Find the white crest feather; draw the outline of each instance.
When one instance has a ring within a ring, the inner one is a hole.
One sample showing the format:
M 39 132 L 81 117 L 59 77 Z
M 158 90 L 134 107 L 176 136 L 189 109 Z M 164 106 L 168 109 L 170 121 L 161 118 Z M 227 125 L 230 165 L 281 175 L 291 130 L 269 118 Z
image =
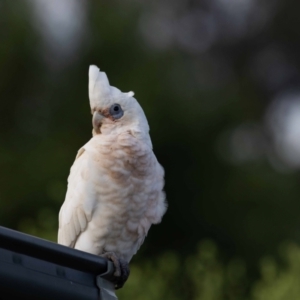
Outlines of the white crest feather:
M 95 108 L 97 106 L 101 106 L 101 105 L 105 100 L 110 98 L 110 95 L 111 91 L 109 82 L 107 76 L 105 72 L 100 72 L 100 70 L 97 66 L 93 65 L 91 65 L 89 69 L 89 96 L 91 109 Z
M 134 92 L 132 91 L 125 93 L 121 92 L 118 88 L 110 85 L 109 81 L 105 72 L 101 72 L 99 68 L 92 64 L 89 68 L 89 93 L 90 105 L 92 110 L 97 107 L 104 107 L 119 99 L 123 97 L 134 97 Z

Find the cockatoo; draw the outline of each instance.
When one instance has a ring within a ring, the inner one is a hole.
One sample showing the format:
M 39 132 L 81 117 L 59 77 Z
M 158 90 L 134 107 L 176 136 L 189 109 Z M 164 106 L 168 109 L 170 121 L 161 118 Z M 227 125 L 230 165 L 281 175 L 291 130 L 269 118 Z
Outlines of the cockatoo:
M 78 151 L 75 161 L 72 165 L 68 179 L 68 187 L 65 200 L 60 210 L 59 217 L 58 243 L 97 255 L 105 256 L 112 260 L 116 268 L 115 275 L 117 280 L 114 287 L 118 288 L 123 285 L 129 274 L 128 264 L 143 242 L 151 225 L 160 222 L 167 208 L 164 190 L 164 169 L 158 162 L 153 152 L 148 123 L 142 108 L 134 97 L 134 92 L 123 93 L 115 87 L 110 86 L 106 73 L 100 71 L 98 67 L 91 65 L 89 69 L 89 96 L 92 115 L 93 137 Z

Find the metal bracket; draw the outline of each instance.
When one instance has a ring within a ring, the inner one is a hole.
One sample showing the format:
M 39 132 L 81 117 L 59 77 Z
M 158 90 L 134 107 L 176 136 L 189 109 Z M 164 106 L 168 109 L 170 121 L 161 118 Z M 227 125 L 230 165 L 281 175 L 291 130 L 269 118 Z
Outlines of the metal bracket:
M 108 279 L 111 279 L 114 271 L 114 266 L 112 262 L 108 260 L 107 265 L 107 271 L 101 274 L 96 277 L 96 283 L 99 289 L 99 300 L 118 300 L 118 299 L 115 293 L 115 289 L 114 284 Z

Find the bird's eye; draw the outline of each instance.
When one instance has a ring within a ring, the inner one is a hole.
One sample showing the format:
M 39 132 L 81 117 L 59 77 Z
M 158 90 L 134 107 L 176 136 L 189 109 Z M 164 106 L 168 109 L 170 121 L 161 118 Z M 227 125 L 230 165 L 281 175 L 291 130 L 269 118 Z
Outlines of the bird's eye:
M 109 112 L 110 114 L 114 119 L 118 119 L 122 117 L 124 113 L 120 105 L 118 104 L 113 104 L 110 108 Z

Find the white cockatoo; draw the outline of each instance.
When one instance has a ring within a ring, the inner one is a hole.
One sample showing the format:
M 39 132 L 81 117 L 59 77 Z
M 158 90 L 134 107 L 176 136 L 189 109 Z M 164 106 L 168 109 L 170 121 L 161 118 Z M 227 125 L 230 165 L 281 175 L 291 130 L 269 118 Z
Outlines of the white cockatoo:
M 60 210 L 59 217 L 58 243 L 67 246 L 94 254 L 108 257 L 114 262 L 116 269 L 115 276 L 120 279 L 116 284 L 117 288 L 123 285 L 129 274 L 128 264 L 143 242 L 151 225 L 160 222 L 167 208 L 164 190 L 164 170 L 157 160 L 153 152 L 148 123 L 142 108 L 133 96 L 134 92 L 124 93 L 110 85 L 106 73 L 100 71 L 98 67 L 92 65 L 89 69 L 89 96 L 92 115 L 93 137 L 79 150 L 68 177 L 68 187 L 65 200 Z

